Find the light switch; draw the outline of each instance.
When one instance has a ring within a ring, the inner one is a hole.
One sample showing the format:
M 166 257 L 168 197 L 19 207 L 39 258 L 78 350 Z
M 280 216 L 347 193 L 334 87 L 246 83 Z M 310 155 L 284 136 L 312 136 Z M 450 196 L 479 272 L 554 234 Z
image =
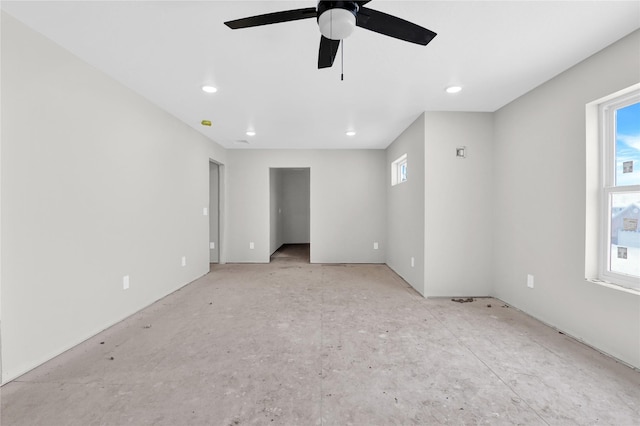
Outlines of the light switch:
M 208 209 L 209 208 L 205 207 L 203 209 L 203 215 L 206 216 L 208 215 Z
M 129 284 L 130 280 L 128 275 L 127 275 L 123 277 L 123 290 L 125 290 L 129 288 Z
M 249 248 L 253 250 L 255 247 L 254 242 L 250 242 L 249 244 Z

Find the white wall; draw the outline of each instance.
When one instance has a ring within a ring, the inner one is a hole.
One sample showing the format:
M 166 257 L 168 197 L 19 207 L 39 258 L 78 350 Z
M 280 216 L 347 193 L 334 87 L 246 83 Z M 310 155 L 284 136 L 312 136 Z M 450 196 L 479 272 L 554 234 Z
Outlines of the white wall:
M 566 332 L 636 367 L 640 367 L 640 297 L 585 281 L 585 125 L 585 104 L 640 81 L 640 30 L 630 35 L 518 99 L 495 113 L 494 180 L 494 292 L 497 297 Z M 526 285 L 527 273 L 535 276 L 535 288 L 529 289 Z
M 425 116 L 421 114 L 386 150 L 385 178 L 387 219 L 386 225 L 387 231 L 387 237 L 386 264 L 420 293 L 424 295 L 424 274 L 425 174 Z M 407 154 L 407 181 L 391 186 L 391 163 L 404 154 Z M 412 256 L 414 260 L 414 267 L 410 266 Z
M 301 244 L 310 242 L 310 169 L 279 169 L 283 172 L 282 191 L 282 211 L 283 239 L 285 244 Z
M 387 149 L 387 229 L 388 235 L 387 264 L 419 292 L 427 297 L 450 296 L 487 296 L 491 293 L 492 203 L 491 191 L 492 179 L 492 157 L 493 118 L 491 113 L 427 112 L 416 119 Z M 391 186 L 391 163 L 403 154 L 407 154 L 408 181 Z M 456 158 L 456 147 L 467 147 L 467 159 Z M 414 257 L 414 267 L 410 265 Z
M 439 296 L 488 296 L 492 288 L 492 214 L 493 210 L 492 195 L 493 115 L 489 113 L 449 112 L 426 112 L 425 117 L 425 200 L 424 214 L 425 226 L 425 288 L 424 295 L 428 297 Z M 456 148 L 465 146 L 467 155 L 465 159 L 456 158 Z
M 2 13 L 2 126 L 1 193 L 2 199 L 1 286 L 2 382 L 10 380 L 122 319 L 209 271 L 208 220 L 202 209 L 208 206 L 209 158 L 224 162 L 225 151 L 182 123 L 7 15 Z M 124 275 L 130 275 L 130 288 L 124 292 L 122 282 Z M 181 267 L 181 256 L 187 256 L 187 266 Z
M 385 263 L 385 152 L 381 150 L 233 150 L 227 152 L 228 174 L 227 188 L 228 196 L 228 231 L 230 236 L 227 261 L 269 263 L 270 250 L 273 244 L 270 238 L 270 190 L 269 186 L 270 168 L 310 168 L 311 186 L 311 263 Z M 379 250 L 373 250 L 373 241 L 379 242 Z M 249 249 L 249 242 L 254 242 L 255 249 Z

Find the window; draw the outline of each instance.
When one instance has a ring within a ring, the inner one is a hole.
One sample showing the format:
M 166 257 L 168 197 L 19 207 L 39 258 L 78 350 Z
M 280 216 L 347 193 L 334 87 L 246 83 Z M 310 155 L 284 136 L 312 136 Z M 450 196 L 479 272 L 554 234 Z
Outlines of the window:
M 603 102 L 599 105 L 600 149 L 602 161 L 600 180 L 600 250 L 599 257 L 600 269 L 599 278 L 604 281 L 640 291 L 640 89 Z
M 396 160 L 391 164 L 391 180 L 392 186 L 403 182 L 407 181 L 407 154 L 404 154 Z

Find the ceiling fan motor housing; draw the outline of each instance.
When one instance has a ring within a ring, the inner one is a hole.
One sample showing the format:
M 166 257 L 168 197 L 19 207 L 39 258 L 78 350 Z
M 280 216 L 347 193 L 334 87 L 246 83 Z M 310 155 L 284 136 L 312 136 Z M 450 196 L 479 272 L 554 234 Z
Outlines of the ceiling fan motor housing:
M 319 1 L 317 8 L 317 19 L 320 31 L 324 37 L 333 40 L 342 40 L 346 38 L 352 33 L 356 26 L 356 15 L 359 9 L 358 4 L 354 1 Z

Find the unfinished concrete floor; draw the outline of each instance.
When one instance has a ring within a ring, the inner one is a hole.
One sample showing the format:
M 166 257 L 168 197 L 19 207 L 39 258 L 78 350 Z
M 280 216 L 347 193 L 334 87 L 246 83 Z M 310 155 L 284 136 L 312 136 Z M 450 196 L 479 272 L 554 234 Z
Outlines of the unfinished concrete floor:
M 494 299 L 477 299 L 471 303 L 455 303 L 448 299 L 424 300 L 385 265 L 314 265 L 289 256 L 279 256 L 269 265 L 215 265 L 208 275 L 2 388 L 2 425 L 239 425 L 262 424 L 301 425 L 433 425 L 437 424 L 550 425 L 588 424 L 631 425 L 640 424 L 640 373 L 614 361 Z

